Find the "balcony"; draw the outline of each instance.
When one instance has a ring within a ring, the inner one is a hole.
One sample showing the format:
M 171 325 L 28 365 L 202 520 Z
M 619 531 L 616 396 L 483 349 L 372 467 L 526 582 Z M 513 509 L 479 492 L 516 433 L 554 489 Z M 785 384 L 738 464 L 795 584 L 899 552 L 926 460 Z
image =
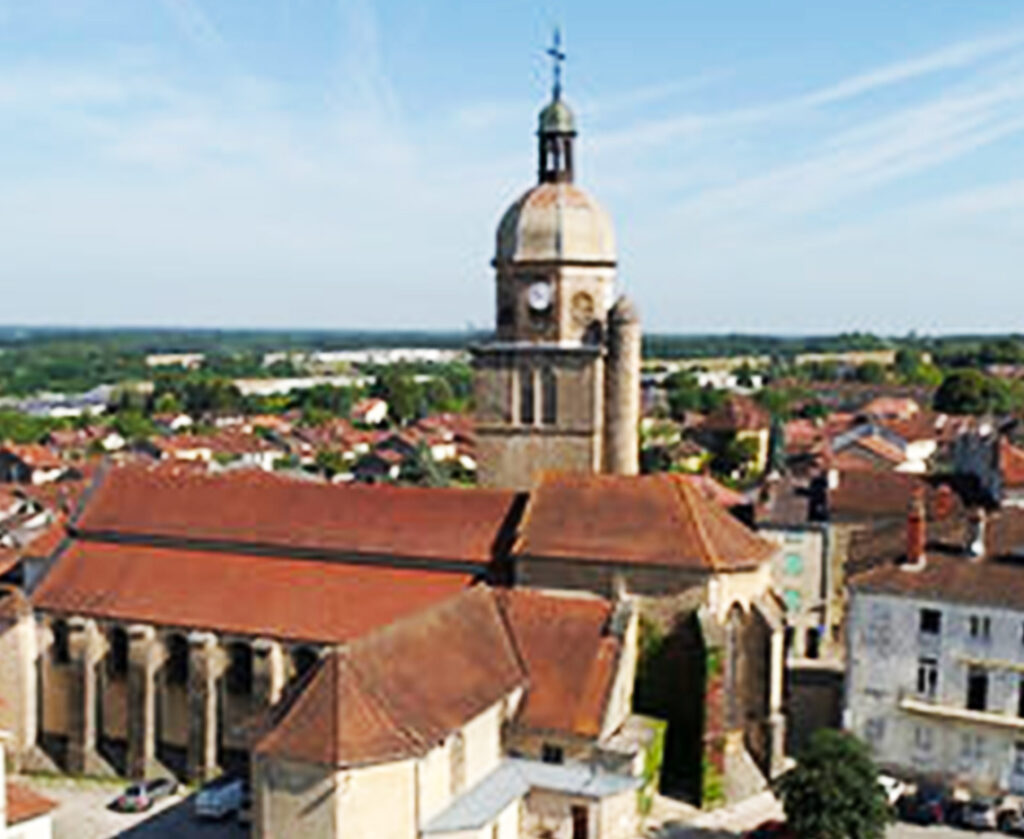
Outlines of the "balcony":
M 978 711 L 940 703 L 917 695 L 907 690 L 900 694 L 898 707 L 905 712 L 931 718 L 990 726 L 1013 731 L 1024 731 L 1024 718 L 1008 714 L 989 711 Z

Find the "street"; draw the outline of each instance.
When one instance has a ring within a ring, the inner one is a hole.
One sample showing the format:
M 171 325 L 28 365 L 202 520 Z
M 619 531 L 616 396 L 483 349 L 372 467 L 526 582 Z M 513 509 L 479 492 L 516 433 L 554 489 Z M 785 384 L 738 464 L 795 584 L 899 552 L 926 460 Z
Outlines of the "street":
M 60 778 L 33 777 L 26 780 L 32 788 L 60 803 L 53 814 L 54 828 L 54 839 L 111 839 L 117 837 L 136 839 L 162 839 L 166 837 L 185 839 L 241 839 L 248 836 L 248 831 L 231 818 L 221 822 L 201 822 L 192 816 L 192 797 L 174 796 L 159 802 L 149 812 L 135 814 L 114 812 L 108 809 L 108 805 L 124 787 L 124 783 Z

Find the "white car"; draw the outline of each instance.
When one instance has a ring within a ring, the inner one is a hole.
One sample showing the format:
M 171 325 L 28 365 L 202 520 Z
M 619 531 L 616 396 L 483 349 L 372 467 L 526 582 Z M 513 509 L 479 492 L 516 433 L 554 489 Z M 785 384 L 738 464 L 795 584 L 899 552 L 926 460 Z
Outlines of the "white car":
M 996 806 L 994 801 L 987 799 L 977 799 L 967 803 L 963 812 L 963 826 L 976 829 L 993 830 L 998 829 L 998 819 Z
M 878 781 L 884 790 L 890 806 L 895 806 L 898 801 L 908 790 L 907 784 L 894 777 L 883 774 L 878 776 Z
M 243 804 L 245 782 L 240 778 L 228 776 L 223 776 L 201 787 L 197 794 L 194 805 L 194 812 L 197 817 L 205 819 L 220 819 L 237 812 Z

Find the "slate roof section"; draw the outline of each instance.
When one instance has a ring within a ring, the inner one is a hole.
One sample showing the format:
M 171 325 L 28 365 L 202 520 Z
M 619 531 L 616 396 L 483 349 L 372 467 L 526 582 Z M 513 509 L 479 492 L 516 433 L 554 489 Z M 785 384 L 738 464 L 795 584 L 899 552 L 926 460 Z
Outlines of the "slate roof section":
M 517 716 L 517 723 L 532 729 L 571 733 L 586 737 L 597 737 L 602 730 L 607 700 L 618 668 L 622 647 L 622 640 L 608 630 L 614 605 L 599 598 L 554 595 L 521 589 L 495 592 L 512 633 L 516 649 L 529 675 L 529 686 Z
M 642 783 L 640 779 L 605 771 L 584 764 L 550 764 L 518 758 L 508 758 L 477 784 L 454 800 L 450 806 L 427 822 L 420 830 L 426 835 L 478 830 L 490 823 L 509 805 L 532 789 L 545 790 L 582 798 L 599 799 L 635 789 Z
M 143 541 L 155 539 L 244 552 L 247 548 L 288 553 L 297 551 L 310 555 L 366 557 L 385 556 L 484 566 L 490 562 L 515 504 L 516 493 L 483 489 L 439 489 L 357 485 L 341 486 L 294 481 L 262 471 L 212 475 L 143 467 L 115 468 L 102 477 L 83 513 L 73 523 L 78 534 L 90 539 L 133 538 Z
M 548 473 L 530 496 L 513 550 L 519 556 L 676 567 L 706 573 L 751 569 L 769 557 L 775 549 L 679 475 L 667 474 L 624 476 Z
M 930 552 L 923 568 L 911 571 L 905 566 L 892 563 L 879 566 L 854 577 L 848 585 L 857 592 L 892 595 L 941 602 L 949 602 L 1024 610 L 1024 566 L 1018 563 L 995 560 L 989 561 L 971 561 L 967 557 Z
M 31 597 L 36 609 L 164 625 L 196 627 L 225 632 L 324 642 L 344 642 L 457 594 L 471 582 L 472 575 L 235 553 L 213 552 L 77 540 L 65 550 Z
M 355 767 L 422 755 L 460 727 L 526 683 L 526 674 L 512 645 L 494 596 L 482 585 L 352 643 L 323 661 L 303 691 L 278 711 L 274 727 L 257 743 L 256 752 L 297 761 L 337 767 Z

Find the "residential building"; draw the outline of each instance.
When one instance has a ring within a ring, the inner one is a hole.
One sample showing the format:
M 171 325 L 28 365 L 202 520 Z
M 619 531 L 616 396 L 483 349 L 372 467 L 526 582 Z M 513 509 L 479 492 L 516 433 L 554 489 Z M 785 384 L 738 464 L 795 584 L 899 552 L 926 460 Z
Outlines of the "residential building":
M 907 518 L 905 544 L 896 561 L 887 560 L 850 580 L 845 726 L 869 743 L 880 765 L 902 775 L 950 784 L 977 793 L 1024 793 L 1024 568 L 1020 564 L 1024 525 L 1016 510 L 995 516 L 986 524 L 978 512 L 956 542 L 935 542 L 926 532 L 924 507 L 919 500 Z
M 41 484 L 56 481 L 68 468 L 59 457 L 45 446 L 36 443 L 24 444 L 6 443 L 0 449 L 0 482 L 14 483 Z

